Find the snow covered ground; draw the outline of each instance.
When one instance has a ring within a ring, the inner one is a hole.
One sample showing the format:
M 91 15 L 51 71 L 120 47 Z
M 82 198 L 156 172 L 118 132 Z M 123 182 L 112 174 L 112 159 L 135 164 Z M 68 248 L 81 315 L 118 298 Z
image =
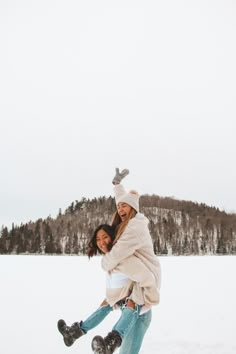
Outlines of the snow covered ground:
M 1 281 L 0 296 L 0 331 L 1 335 L 0 346 L 0 354 L 36 354 L 91 353 L 90 346 L 90 341 L 95 334 L 105 335 L 119 316 L 119 311 L 115 311 L 98 327 L 87 334 L 69 348 L 64 345 L 61 335 L 57 332 L 56 325 L 58 318 L 65 318 L 69 323 L 84 319 L 95 309 L 104 296 L 105 284 L 105 278 L 100 266 L 100 257 L 95 258 L 88 261 L 87 257 L 65 256 L 0 256 L 0 277 Z M 153 321 L 146 335 L 140 354 L 236 354 L 236 279 L 235 275 L 236 267 L 236 256 L 218 256 L 187 257 L 160 257 L 163 275 L 160 306 L 153 308 Z

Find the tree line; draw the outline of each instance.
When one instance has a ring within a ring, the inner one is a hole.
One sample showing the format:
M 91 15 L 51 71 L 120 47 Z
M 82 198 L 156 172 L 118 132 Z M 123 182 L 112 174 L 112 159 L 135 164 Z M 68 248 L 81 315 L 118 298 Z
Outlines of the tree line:
M 154 252 L 159 255 L 236 255 L 236 214 L 230 214 L 213 207 L 189 201 L 183 201 L 168 197 L 162 197 L 155 195 L 143 195 L 140 199 L 140 211 L 144 213 L 150 221 L 149 227 L 153 242 Z M 0 254 L 49 254 L 62 255 L 67 254 L 86 255 L 88 243 L 98 225 L 102 223 L 110 223 L 116 208 L 114 198 L 104 196 L 99 198 L 75 200 L 63 213 L 60 208 L 56 218 L 48 218 L 26 223 L 19 226 L 13 224 L 10 230 L 3 226 L 0 233 Z

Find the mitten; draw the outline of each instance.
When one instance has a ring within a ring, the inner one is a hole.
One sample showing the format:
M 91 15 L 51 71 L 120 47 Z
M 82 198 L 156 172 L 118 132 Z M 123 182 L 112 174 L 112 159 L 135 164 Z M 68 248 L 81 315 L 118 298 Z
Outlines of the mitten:
M 116 168 L 116 173 L 112 181 L 113 184 L 119 184 L 123 178 L 129 174 L 129 170 L 127 169 L 123 169 L 120 173 L 119 168 Z

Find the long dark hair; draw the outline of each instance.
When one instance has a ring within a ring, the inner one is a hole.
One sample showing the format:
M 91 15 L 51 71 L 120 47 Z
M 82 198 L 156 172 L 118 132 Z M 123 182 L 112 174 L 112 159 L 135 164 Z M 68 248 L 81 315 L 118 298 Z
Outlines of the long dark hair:
M 103 230 L 111 237 L 111 244 L 109 245 L 110 249 L 112 248 L 112 242 L 114 241 L 115 237 L 115 227 L 108 224 L 100 224 L 95 230 L 92 237 L 91 238 L 88 245 L 88 249 L 87 254 L 89 258 L 90 258 L 98 254 L 103 254 L 103 252 L 98 248 L 96 238 L 98 231 Z

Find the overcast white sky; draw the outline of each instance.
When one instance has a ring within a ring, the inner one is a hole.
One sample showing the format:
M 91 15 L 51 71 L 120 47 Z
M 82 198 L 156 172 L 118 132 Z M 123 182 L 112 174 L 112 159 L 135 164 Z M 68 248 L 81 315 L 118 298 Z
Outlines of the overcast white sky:
M 0 225 L 25 222 L 50 215 L 55 216 L 60 208 L 65 209 L 73 200 L 112 194 L 111 180 L 116 166 L 129 168 L 131 173 L 124 184 L 129 188 L 136 188 L 141 194 L 149 193 L 206 203 L 230 211 L 236 211 L 236 165 L 235 161 L 236 143 L 236 45 L 236 2 L 225 0 L 205 0 L 189 1 L 164 0 L 160 1 L 66 0 L 1 0 L 0 5 L 0 217 Z

